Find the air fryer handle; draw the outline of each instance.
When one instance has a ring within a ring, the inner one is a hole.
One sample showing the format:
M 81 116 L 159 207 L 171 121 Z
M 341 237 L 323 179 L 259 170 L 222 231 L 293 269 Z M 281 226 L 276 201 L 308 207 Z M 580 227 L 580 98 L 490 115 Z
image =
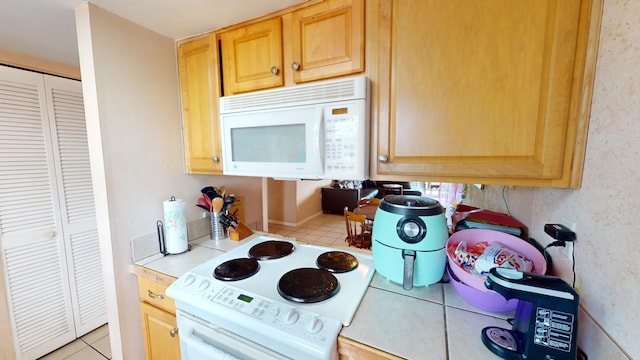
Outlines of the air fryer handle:
M 413 287 L 414 263 L 415 262 L 416 252 L 412 250 L 407 250 L 402 250 L 403 262 L 404 266 L 403 267 L 403 288 L 406 290 L 411 290 Z

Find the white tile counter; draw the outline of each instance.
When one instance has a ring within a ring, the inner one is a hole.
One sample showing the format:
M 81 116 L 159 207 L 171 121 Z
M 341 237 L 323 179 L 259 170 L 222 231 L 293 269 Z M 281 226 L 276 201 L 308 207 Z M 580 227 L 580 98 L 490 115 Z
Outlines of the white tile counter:
M 483 345 L 480 335 L 481 329 L 486 326 L 512 327 L 504 320 L 514 314 L 488 314 L 474 308 L 458 297 L 450 284 L 435 284 L 406 291 L 401 286 L 390 282 L 380 275 L 375 274 L 367 292 L 360 305 L 350 326 L 343 328 L 341 335 L 361 343 L 407 359 L 441 360 L 445 359 L 456 360 L 492 360 L 499 359 Z M 192 246 L 191 251 L 178 255 L 162 256 L 158 254 L 136 262 L 136 265 L 176 278 L 192 268 L 236 246 L 242 242 L 227 240 L 212 241 L 206 238 L 191 242 Z

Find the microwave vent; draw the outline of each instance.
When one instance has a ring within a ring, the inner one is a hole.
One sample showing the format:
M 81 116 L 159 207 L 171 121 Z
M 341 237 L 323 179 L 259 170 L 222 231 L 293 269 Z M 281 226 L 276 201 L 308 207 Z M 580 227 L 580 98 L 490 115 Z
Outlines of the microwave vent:
M 328 102 L 346 101 L 350 100 L 366 98 L 367 92 L 367 80 L 365 76 L 359 76 L 347 78 L 320 82 L 309 84 L 293 86 L 238 95 L 229 96 L 220 98 L 220 113 L 227 113 L 293 106 L 298 106 L 308 104 L 318 104 Z

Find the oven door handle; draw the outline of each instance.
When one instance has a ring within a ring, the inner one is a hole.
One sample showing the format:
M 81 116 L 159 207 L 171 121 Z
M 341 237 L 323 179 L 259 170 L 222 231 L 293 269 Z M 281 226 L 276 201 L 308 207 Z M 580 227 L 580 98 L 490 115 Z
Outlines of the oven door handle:
M 254 360 L 284 360 L 288 358 L 274 352 L 242 338 L 224 329 L 217 327 L 204 326 L 191 319 L 180 322 L 181 342 L 181 348 L 189 354 L 187 359 L 196 359 L 201 358 L 197 354 L 205 355 L 205 358 L 212 358 L 230 360 L 238 360 L 243 359 Z

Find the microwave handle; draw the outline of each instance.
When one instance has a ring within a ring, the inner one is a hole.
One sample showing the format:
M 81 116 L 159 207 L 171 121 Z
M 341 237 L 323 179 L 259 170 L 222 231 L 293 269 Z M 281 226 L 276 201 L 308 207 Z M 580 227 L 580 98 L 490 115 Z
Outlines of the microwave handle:
M 317 143 L 313 144 L 313 149 L 318 149 L 317 153 L 318 157 L 317 161 L 318 167 L 316 170 L 318 177 L 322 177 L 325 173 L 326 147 L 326 127 L 327 127 L 325 114 L 326 106 L 320 105 L 316 105 L 316 112 L 315 116 L 317 117 L 314 123 L 317 127 L 313 129 L 314 133 L 319 135 L 313 137 L 316 142 Z

